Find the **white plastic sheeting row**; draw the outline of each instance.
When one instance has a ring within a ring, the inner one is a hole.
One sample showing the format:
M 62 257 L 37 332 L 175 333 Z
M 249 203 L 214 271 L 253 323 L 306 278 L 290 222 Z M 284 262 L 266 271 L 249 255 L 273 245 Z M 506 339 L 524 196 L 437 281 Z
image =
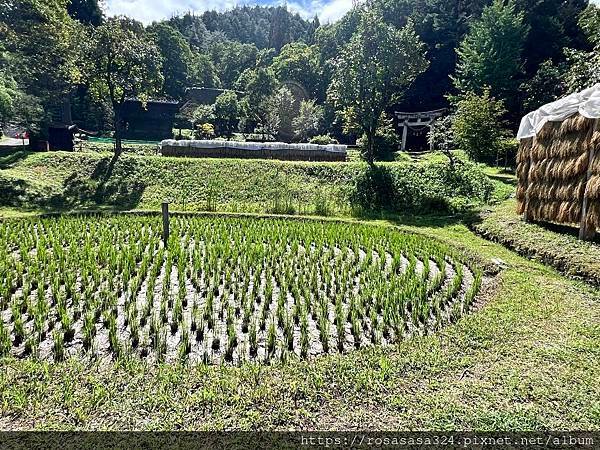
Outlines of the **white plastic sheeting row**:
M 575 93 L 551 103 L 545 105 L 535 111 L 524 116 L 521 122 L 517 137 L 519 139 L 523 139 L 535 136 L 543 127 L 548 122 L 560 122 L 577 113 L 585 117 L 592 119 L 600 118 L 600 83 L 581 92 Z
M 298 144 L 290 144 L 279 142 L 246 142 L 213 140 L 163 140 L 161 143 L 161 148 L 168 147 L 175 147 L 205 149 L 217 149 L 222 148 L 253 151 L 265 151 L 292 150 L 311 151 L 320 152 L 322 151 L 347 154 L 347 146 L 335 144 L 327 145 L 310 144 L 306 143 Z

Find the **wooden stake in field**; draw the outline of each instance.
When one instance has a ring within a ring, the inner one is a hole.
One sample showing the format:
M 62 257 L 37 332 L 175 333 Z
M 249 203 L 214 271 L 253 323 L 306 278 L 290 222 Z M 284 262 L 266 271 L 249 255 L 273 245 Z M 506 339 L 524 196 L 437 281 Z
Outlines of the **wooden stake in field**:
M 163 202 L 162 205 L 163 230 L 163 237 L 164 247 L 166 248 L 168 247 L 169 233 L 169 203 Z

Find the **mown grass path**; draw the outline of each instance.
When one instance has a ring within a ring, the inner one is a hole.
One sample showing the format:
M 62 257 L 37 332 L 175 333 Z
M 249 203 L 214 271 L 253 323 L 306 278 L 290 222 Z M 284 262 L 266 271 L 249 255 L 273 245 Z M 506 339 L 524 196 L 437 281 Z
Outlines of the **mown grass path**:
M 145 366 L 137 361 L 103 366 L 74 359 L 58 364 L 9 359 L 0 362 L 0 426 L 4 429 L 26 428 L 121 429 L 382 429 L 462 429 L 485 430 L 530 429 L 600 429 L 600 293 L 588 285 L 567 279 L 552 269 L 523 258 L 501 246 L 478 238 L 460 223 L 441 224 L 399 225 L 403 229 L 424 233 L 467 249 L 486 259 L 501 258 L 508 267 L 498 276 L 498 286 L 478 312 L 466 316 L 437 334 L 414 338 L 389 348 L 369 348 L 342 355 L 333 354 L 307 362 L 289 362 L 284 366 L 205 367 Z

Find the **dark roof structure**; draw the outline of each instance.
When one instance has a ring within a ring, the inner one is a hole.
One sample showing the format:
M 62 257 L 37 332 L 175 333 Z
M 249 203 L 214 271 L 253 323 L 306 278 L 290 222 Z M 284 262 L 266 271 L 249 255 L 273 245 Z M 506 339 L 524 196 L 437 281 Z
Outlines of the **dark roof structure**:
M 153 140 L 161 140 L 171 138 L 175 117 L 180 108 L 179 102 L 175 101 L 161 100 L 151 100 L 144 102 L 137 99 L 127 99 L 124 104 L 121 112 L 124 125 L 124 139 Z

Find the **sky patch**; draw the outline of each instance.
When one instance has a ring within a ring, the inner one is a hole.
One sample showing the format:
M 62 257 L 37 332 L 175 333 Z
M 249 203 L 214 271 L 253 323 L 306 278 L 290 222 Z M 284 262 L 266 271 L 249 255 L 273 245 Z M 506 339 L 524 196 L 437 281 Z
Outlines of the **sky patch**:
M 242 0 L 106 0 L 106 11 L 109 16 L 118 15 L 125 15 L 141 21 L 146 24 L 164 19 L 190 11 L 201 13 L 208 10 L 214 10 L 221 11 L 244 5 L 259 5 L 268 6 L 281 4 L 281 1 L 273 0 L 246 1 Z M 309 19 L 317 15 L 322 23 L 334 22 L 342 17 L 352 6 L 352 0 L 292 0 L 287 3 L 288 10 L 299 13 L 304 18 Z

